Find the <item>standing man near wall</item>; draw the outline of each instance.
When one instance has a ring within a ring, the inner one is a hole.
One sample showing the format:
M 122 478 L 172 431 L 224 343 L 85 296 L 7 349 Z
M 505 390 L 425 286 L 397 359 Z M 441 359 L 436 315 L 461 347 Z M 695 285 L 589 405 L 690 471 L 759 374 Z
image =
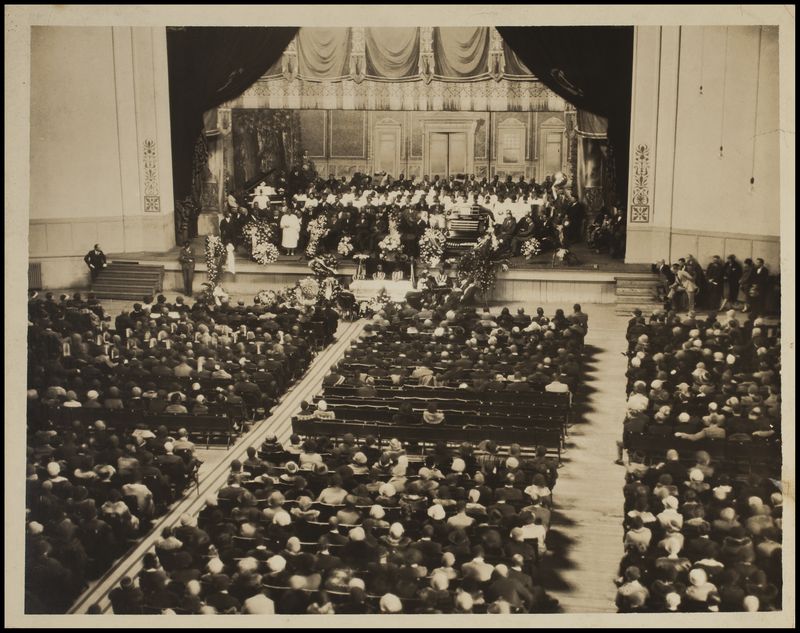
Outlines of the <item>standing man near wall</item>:
M 767 296 L 769 289 L 769 272 L 763 259 L 758 258 L 754 267 L 753 284 L 750 293 L 753 308 L 752 317 L 763 316 L 765 311 Z
M 187 296 L 191 297 L 193 293 L 193 281 L 195 265 L 194 254 L 190 241 L 186 241 L 183 248 L 179 254 L 179 261 L 181 265 L 184 287 L 184 291 Z
M 723 294 L 724 276 L 724 265 L 719 255 L 714 255 L 712 261 L 708 266 L 706 273 L 706 277 L 708 285 L 708 295 L 707 306 L 714 311 L 719 305 Z
M 84 260 L 90 270 L 92 282 L 93 284 L 99 275 L 101 269 L 107 266 L 105 254 L 101 250 L 99 244 L 95 244 L 93 250 L 88 253 L 84 258 Z

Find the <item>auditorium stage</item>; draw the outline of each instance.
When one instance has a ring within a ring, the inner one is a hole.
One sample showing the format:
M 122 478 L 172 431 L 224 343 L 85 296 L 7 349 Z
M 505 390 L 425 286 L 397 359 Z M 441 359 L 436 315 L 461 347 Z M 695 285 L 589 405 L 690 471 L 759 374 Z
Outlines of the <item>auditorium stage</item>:
M 607 254 L 595 254 L 584 242 L 573 246 L 571 250 L 578 258 L 579 264 L 568 266 L 557 260 L 554 266 L 552 253 L 544 253 L 529 260 L 524 257 L 511 258 L 509 271 L 499 273 L 494 291 L 488 299 L 492 303 L 519 303 L 528 301 L 564 305 L 570 308 L 573 303 L 614 304 L 616 300 L 616 279 L 621 278 L 639 278 L 652 275 L 649 265 L 629 264 L 613 259 Z M 296 281 L 311 274 L 307 259 L 299 255 L 291 257 L 281 255 L 275 263 L 263 267 L 252 261 L 242 252 L 236 252 L 236 275 L 224 272 L 221 281 L 222 286 L 231 293 L 254 294 L 262 290 L 275 290 L 293 285 Z M 161 265 L 165 267 L 164 290 L 169 293 L 183 293 L 183 285 L 178 256 L 180 248 L 176 246 L 168 252 L 107 253 L 107 260 L 117 262 L 135 262 L 148 265 Z M 194 288 L 197 293 L 205 278 L 204 236 L 192 239 L 196 260 Z M 341 276 L 348 277 L 356 273 L 356 263 L 349 259 L 341 259 L 338 270 Z

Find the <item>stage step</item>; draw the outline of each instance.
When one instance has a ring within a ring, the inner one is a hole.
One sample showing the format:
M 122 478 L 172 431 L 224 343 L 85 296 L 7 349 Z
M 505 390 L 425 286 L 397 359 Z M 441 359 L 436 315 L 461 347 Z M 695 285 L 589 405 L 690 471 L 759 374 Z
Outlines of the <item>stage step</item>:
M 636 308 L 641 309 L 644 315 L 649 315 L 656 309 L 663 308 L 663 300 L 658 299 L 658 289 L 660 285 L 658 274 L 643 274 L 632 277 L 615 277 L 616 285 L 615 291 L 616 299 L 616 315 L 621 316 L 631 316 Z
M 163 289 L 164 266 L 140 265 L 133 262 L 111 262 L 101 273 L 92 287 L 92 291 L 97 298 L 106 299 L 141 300 L 146 296 L 159 294 Z

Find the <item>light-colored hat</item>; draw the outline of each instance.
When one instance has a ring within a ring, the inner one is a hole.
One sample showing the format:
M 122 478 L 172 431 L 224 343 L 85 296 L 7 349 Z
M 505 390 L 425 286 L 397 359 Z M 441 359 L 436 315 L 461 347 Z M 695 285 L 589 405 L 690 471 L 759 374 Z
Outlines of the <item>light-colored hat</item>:
M 221 572 L 224 568 L 224 564 L 219 557 L 215 557 L 210 559 L 205 568 L 212 574 L 217 574 Z
M 390 535 L 395 538 L 400 538 L 404 533 L 404 529 L 401 523 L 393 523 L 390 528 Z
M 705 571 L 701 568 L 697 568 L 692 570 L 689 574 L 689 579 L 690 583 L 694 586 L 700 586 L 704 585 L 707 581 L 707 575 Z
M 663 502 L 663 504 L 666 509 L 670 509 L 674 510 L 678 508 L 678 500 L 673 496 L 668 496 Z
M 268 559 L 267 562 L 268 568 L 273 572 L 280 572 L 284 570 L 286 566 L 287 561 L 281 555 L 277 555 Z
M 47 472 L 49 476 L 53 477 L 57 476 L 60 472 L 60 465 L 56 461 L 50 462 L 47 466 Z
M 429 507 L 428 511 L 428 515 L 434 520 L 443 520 L 446 514 L 444 508 L 438 504 L 434 504 Z
M 365 532 L 363 528 L 359 527 L 355 527 L 350 530 L 349 535 L 349 539 L 353 542 L 360 542 L 365 540 Z
M 317 404 L 317 408 L 322 411 L 327 411 L 327 404 L 324 400 L 320 400 Z
M 380 608 L 382 613 L 400 613 L 402 610 L 402 604 L 400 600 L 395 594 L 387 593 L 380 599 Z
M 396 495 L 396 490 L 393 485 L 389 483 L 385 483 L 380 486 L 379 490 L 379 494 L 382 496 L 391 497 Z
M 281 511 L 275 514 L 273 518 L 273 523 L 283 527 L 287 526 L 291 524 L 291 516 L 286 512 Z
M 385 512 L 382 506 L 376 504 L 371 507 L 370 512 L 370 517 L 377 519 L 381 519 L 385 516 Z

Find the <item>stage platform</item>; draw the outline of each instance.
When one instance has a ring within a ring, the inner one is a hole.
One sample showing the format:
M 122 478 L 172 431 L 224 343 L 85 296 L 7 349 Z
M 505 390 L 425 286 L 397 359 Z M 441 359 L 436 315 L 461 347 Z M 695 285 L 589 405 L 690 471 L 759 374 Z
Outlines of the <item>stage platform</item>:
M 551 252 L 528 259 L 522 256 L 509 259 L 509 271 L 498 273 L 498 280 L 489 301 L 496 302 L 519 303 L 528 301 L 566 305 L 575 303 L 616 304 L 616 282 L 618 278 L 636 279 L 652 275 L 650 266 L 641 264 L 626 264 L 620 260 L 614 260 L 607 254 L 596 254 L 584 243 L 573 245 L 571 250 L 578 258 L 579 264 L 568 266 L 557 259 L 554 266 Z M 275 263 L 263 266 L 251 261 L 241 249 L 236 255 L 236 274 L 223 273 L 221 284 L 230 292 L 254 294 L 262 290 L 275 290 L 292 285 L 300 279 L 312 274 L 308 266 L 309 260 L 300 255 L 292 257 L 281 255 Z M 142 264 L 161 265 L 165 266 L 164 291 L 170 293 L 183 293 L 183 286 L 178 254 L 181 249 L 177 246 L 165 253 L 106 253 L 108 260 L 116 262 L 138 262 Z M 194 287 L 196 292 L 205 278 L 204 236 L 192 239 L 196 262 Z M 356 263 L 350 259 L 340 259 L 338 270 L 341 276 L 349 281 L 356 271 Z M 393 282 L 387 280 L 387 287 Z

